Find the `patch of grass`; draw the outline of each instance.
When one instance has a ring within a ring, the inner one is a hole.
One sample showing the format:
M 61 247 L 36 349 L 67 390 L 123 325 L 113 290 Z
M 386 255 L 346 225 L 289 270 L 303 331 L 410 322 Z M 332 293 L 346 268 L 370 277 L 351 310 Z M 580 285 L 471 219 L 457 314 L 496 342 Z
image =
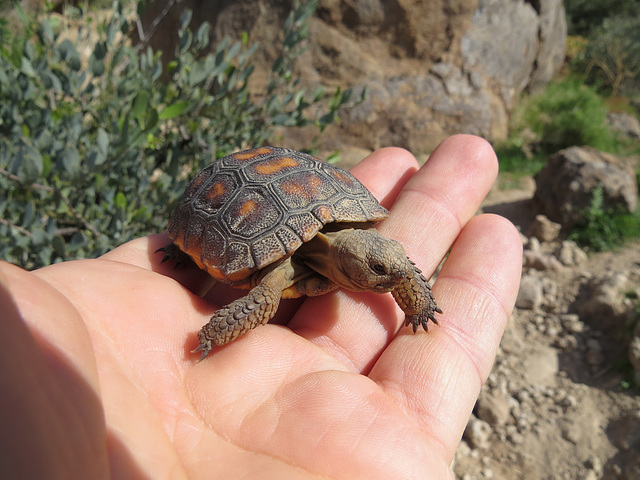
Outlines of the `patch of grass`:
M 568 239 L 575 241 L 578 245 L 593 251 L 608 251 L 619 247 L 631 239 L 640 237 L 640 206 L 632 213 L 622 213 L 603 208 L 604 198 L 602 187 L 597 187 L 594 191 L 590 207 L 583 212 L 583 220 L 572 231 Z
M 606 121 L 607 107 L 605 102 L 595 89 L 585 85 L 577 78 L 571 77 L 561 81 L 550 83 L 543 93 L 537 96 L 530 97 L 523 102 L 522 120 L 526 126 L 534 132 L 542 150 L 551 153 L 561 149 L 576 145 L 590 145 L 600 150 L 612 152 L 615 148 L 615 138 Z
M 640 154 L 640 142 L 612 131 L 606 117 L 609 111 L 624 111 L 633 115 L 637 113 L 631 100 L 626 97 L 606 98 L 597 93 L 595 88 L 584 85 L 578 77 L 574 76 L 549 84 L 545 91 L 536 95 L 524 96 L 512 112 L 510 123 L 510 134 L 507 140 L 494 146 L 500 163 L 501 181 L 511 183 L 518 182 L 522 177 L 534 175 L 545 165 L 550 155 L 570 146 L 591 146 L 602 151 L 628 156 Z
M 522 140 L 518 138 L 512 138 L 503 144 L 497 145 L 495 149 L 499 162 L 501 172 L 507 172 L 516 178 L 535 174 L 545 165 L 547 158 L 547 154 L 542 152 L 530 153 L 523 150 L 524 145 Z
M 552 83 L 540 94 L 523 97 L 512 113 L 510 137 L 504 142 L 495 146 L 502 171 L 523 175 L 533 175 L 543 167 L 549 155 L 567 147 L 589 145 L 603 151 L 616 153 L 622 145 L 611 130 L 606 120 L 608 109 L 605 99 L 598 94 L 594 88 L 586 86 L 576 77 L 570 77 Z

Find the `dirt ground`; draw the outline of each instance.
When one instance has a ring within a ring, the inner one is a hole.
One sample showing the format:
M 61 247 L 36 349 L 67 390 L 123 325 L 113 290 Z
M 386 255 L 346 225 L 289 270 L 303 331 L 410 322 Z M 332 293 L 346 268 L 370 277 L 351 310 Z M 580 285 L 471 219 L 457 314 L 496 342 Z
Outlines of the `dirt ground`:
M 502 341 L 493 370 L 483 390 L 456 456 L 454 468 L 457 478 L 465 480 L 486 479 L 515 480 L 572 479 L 640 479 L 640 390 L 633 381 L 634 373 L 629 357 L 629 346 L 637 318 L 638 298 L 640 294 L 640 241 L 609 253 L 579 254 L 572 262 L 561 255 L 562 239 L 541 243 L 524 236 L 525 262 L 521 294 L 526 276 L 528 285 L 539 286 L 540 294 L 514 311 Z M 482 210 L 504 215 L 526 233 L 534 217 L 530 200 L 534 187 L 533 180 L 525 179 L 523 187 L 515 190 L 493 190 Z

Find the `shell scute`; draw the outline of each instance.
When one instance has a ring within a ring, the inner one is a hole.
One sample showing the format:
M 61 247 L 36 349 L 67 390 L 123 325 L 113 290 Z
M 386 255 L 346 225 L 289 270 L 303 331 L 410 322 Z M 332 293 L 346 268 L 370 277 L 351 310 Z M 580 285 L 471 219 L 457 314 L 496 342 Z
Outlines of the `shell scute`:
M 223 210 L 222 219 L 230 234 L 249 240 L 254 239 L 270 229 L 274 225 L 280 222 L 283 215 L 282 209 L 273 201 L 269 193 L 258 187 L 242 189 L 228 204 Z
M 291 174 L 274 182 L 273 184 L 274 192 L 287 208 L 292 209 L 305 209 L 314 204 L 321 202 L 326 202 L 331 198 L 339 193 L 339 190 L 318 172 L 312 171 L 303 171 Z
M 168 231 L 174 243 L 217 280 L 232 284 L 243 284 L 253 272 L 294 253 L 301 244 L 312 239 L 325 224 L 335 222 L 364 223 L 368 225 L 385 218 L 388 213 L 362 184 L 350 173 L 305 154 L 288 149 L 273 147 L 261 147 L 232 154 L 215 161 L 198 173 L 186 190 L 170 219 Z
M 200 188 L 199 193 L 193 199 L 193 203 L 194 207 L 210 214 L 215 214 L 221 208 L 228 203 L 238 189 L 239 181 L 233 174 L 218 173 L 217 175 L 209 178 L 207 183 Z

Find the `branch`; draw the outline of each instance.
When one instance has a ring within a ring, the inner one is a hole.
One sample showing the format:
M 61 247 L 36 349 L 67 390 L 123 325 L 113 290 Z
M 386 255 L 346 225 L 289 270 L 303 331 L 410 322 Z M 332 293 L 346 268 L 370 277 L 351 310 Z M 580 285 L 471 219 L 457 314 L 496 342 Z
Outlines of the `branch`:
M 32 188 L 45 191 L 51 192 L 55 192 L 55 188 L 44 185 L 35 183 L 33 183 L 25 186 L 18 176 L 13 174 L 2 168 L 0 168 L 0 173 L 10 179 L 28 188 Z
M 101 233 L 89 222 L 75 210 L 70 201 L 62 192 L 52 187 L 36 183 L 32 183 L 28 185 L 24 185 L 27 188 L 32 188 L 57 194 L 68 208 L 72 216 L 82 224 L 85 228 L 93 233 L 97 238 Z M 0 167 L 0 173 L 10 179 L 22 185 L 23 185 L 18 176 L 15 175 Z
M 171 9 L 177 4 L 182 2 L 182 0 L 168 0 L 164 8 L 156 18 L 152 22 L 148 32 L 145 36 L 142 31 L 142 27 L 140 23 L 138 27 L 140 39 L 140 42 L 134 47 L 137 54 L 144 48 L 148 41 L 155 32 L 161 23 L 168 14 Z M 138 18 L 138 22 L 140 22 L 139 17 Z M 140 35 L 141 32 L 143 35 Z
M 0 224 L 3 224 L 8 226 L 8 227 L 16 230 L 22 234 L 30 238 L 32 237 L 32 233 L 25 229 L 6 220 L 2 218 L 0 218 Z

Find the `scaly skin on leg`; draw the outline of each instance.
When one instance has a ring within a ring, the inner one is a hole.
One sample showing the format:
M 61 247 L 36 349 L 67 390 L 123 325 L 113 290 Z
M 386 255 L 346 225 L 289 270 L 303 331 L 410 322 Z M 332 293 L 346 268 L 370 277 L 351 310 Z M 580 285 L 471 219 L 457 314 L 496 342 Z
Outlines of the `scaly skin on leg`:
M 193 352 L 202 352 L 201 359 L 204 359 L 215 345 L 224 345 L 257 326 L 266 324 L 274 315 L 279 305 L 283 289 L 287 288 L 290 282 L 290 271 L 284 264 L 270 272 L 245 296 L 240 298 L 220 309 L 213 315 L 208 323 L 204 325 L 198 334 L 199 345 Z
M 429 319 L 437 325 L 438 321 L 435 317 L 435 313 L 442 313 L 441 309 L 437 306 L 434 296 L 426 278 L 422 274 L 420 270 L 408 259 L 412 266 L 409 274 L 406 278 L 392 293 L 396 301 L 405 314 L 405 326 L 412 324 L 414 334 L 420 324 L 427 332 Z

